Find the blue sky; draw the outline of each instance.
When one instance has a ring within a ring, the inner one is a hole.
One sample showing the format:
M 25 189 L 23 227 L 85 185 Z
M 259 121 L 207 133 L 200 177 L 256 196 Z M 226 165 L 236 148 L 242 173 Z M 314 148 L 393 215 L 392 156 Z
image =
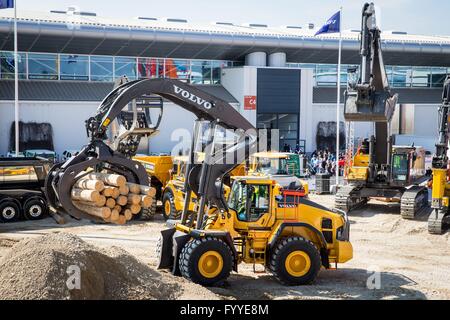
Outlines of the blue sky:
M 150 0 L 130 0 L 124 1 L 96 0 L 17 0 L 19 9 L 43 11 L 48 11 L 52 9 L 64 9 L 70 5 L 75 5 L 84 11 L 93 11 L 102 16 L 129 18 L 140 16 L 185 18 L 193 22 L 228 21 L 236 23 L 265 23 L 273 26 L 286 25 L 303 25 L 310 22 L 314 23 L 318 26 L 324 23 L 342 5 L 344 9 L 344 17 L 343 22 L 345 30 L 359 28 L 360 22 L 360 12 L 364 1 L 360 0 L 164 0 L 160 1 Z M 447 22 L 450 9 L 450 0 L 379 0 L 374 3 L 380 8 L 378 14 L 382 30 L 388 30 L 405 31 L 416 34 L 450 35 L 450 29 Z

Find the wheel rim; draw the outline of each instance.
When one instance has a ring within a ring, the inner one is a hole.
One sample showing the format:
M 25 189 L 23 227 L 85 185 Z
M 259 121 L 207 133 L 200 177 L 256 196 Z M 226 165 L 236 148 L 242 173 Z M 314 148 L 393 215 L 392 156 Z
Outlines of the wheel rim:
M 166 216 L 169 216 L 171 213 L 171 205 L 169 200 L 166 200 L 164 205 L 164 209 Z
M 311 260 L 307 253 L 302 251 L 295 251 L 288 255 L 288 256 L 285 261 L 285 266 L 288 273 L 292 276 L 296 277 L 300 277 L 306 275 L 310 269 L 311 265 Z
M 201 256 L 198 263 L 198 269 L 202 276 L 209 279 L 217 277 L 222 271 L 223 267 L 223 258 L 218 252 L 214 251 L 208 251 Z
M 42 213 L 42 209 L 41 206 L 37 205 L 34 205 L 30 207 L 28 212 L 31 217 L 36 218 L 40 217 Z
M 2 210 L 2 214 L 3 218 L 7 219 L 8 220 L 12 219 L 16 216 L 16 212 L 15 208 L 11 207 L 6 207 Z

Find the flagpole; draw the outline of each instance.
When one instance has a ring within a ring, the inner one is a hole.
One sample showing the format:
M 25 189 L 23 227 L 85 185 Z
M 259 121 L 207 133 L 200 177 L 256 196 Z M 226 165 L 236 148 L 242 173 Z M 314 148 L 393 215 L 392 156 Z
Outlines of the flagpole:
M 342 47 L 342 17 L 343 9 L 344 8 L 340 7 L 339 31 L 339 44 L 338 57 L 337 80 L 337 117 L 336 148 L 336 186 L 340 185 L 339 184 L 339 174 L 340 168 L 339 164 L 340 148 L 340 115 L 341 93 L 341 69 Z
M 16 157 L 20 156 L 19 155 L 20 142 L 19 133 L 19 87 L 18 89 L 19 84 L 18 77 L 19 79 L 19 74 L 18 70 L 19 68 L 18 45 L 17 17 L 17 0 L 15 0 L 14 3 L 14 55 L 15 77 L 15 149 Z

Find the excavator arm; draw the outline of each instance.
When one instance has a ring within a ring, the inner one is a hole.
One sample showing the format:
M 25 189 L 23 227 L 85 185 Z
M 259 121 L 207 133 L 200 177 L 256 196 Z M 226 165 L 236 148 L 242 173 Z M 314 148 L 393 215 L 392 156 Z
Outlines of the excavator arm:
M 447 77 L 444 83 L 444 87 L 442 97 L 442 103 L 439 109 L 439 140 L 436 146 L 436 153 L 433 159 L 433 168 L 438 169 L 447 169 L 448 163 L 448 155 L 447 157 L 449 138 L 449 126 L 448 128 L 449 120 L 450 94 L 450 76 Z
M 214 140 L 217 134 L 218 126 L 230 130 L 237 130 L 237 136 L 236 143 L 230 146 L 225 146 L 220 150 L 214 147 L 210 148 L 206 159 L 203 164 L 190 166 L 187 182 L 193 192 L 197 194 L 203 203 L 209 203 L 222 208 L 226 205 L 220 193 L 221 185 L 216 185 L 217 180 L 221 180 L 226 173 L 230 171 L 249 155 L 239 151 L 256 142 L 256 130 L 242 115 L 226 102 L 199 89 L 178 80 L 170 79 L 151 79 L 126 82 L 112 91 L 101 103 L 95 115 L 87 120 L 86 127 L 90 143 L 76 156 L 70 159 L 66 163 L 58 165 L 52 168 L 47 179 L 45 189 L 50 205 L 55 209 L 61 208 L 76 218 L 92 218 L 73 206 L 71 199 L 71 190 L 77 176 L 89 167 L 95 170 L 105 170 L 125 175 L 129 181 L 144 185 L 149 185 L 149 180 L 144 167 L 140 164 L 131 160 L 128 154 L 120 153 L 121 149 L 113 150 L 106 142 L 108 129 L 113 121 L 118 117 L 126 106 L 143 97 L 151 95 L 157 95 L 174 103 L 196 115 L 197 118 L 210 123 L 210 143 Z M 158 128 L 137 128 L 133 125 L 129 135 L 142 136 L 148 136 Z M 235 163 L 229 164 L 222 158 L 231 152 L 242 155 Z
M 381 47 L 380 31 L 376 24 L 375 7 L 373 3 L 366 3 L 363 8 L 362 13 L 360 54 L 361 60 L 359 70 L 353 70 L 349 76 L 350 81 L 345 96 L 344 116 L 346 121 L 359 122 L 373 122 L 374 126 L 375 136 L 370 139 L 371 150 L 370 154 L 369 177 L 370 182 L 374 182 L 379 176 L 378 172 L 386 168 L 390 161 L 390 155 L 392 143 L 389 130 L 392 117 L 398 100 L 398 96 L 391 93 L 387 76 L 385 69 Z M 389 176 L 382 179 L 389 179 Z

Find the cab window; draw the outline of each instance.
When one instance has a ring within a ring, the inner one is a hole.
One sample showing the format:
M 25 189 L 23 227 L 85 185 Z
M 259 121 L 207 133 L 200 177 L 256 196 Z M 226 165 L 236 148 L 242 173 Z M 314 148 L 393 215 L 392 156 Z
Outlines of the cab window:
M 407 181 L 409 172 L 409 160 L 407 155 L 405 154 L 396 154 L 398 155 L 394 155 L 393 164 L 393 179 L 397 181 Z
M 237 212 L 237 216 L 240 221 L 253 222 L 258 221 L 264 214 L 268 213 L 270 204 L 270 190 L 268 185 L 261 185 L 247 184 L 244 182 L 240 182 L 236 181 L 233 185 L 231 193 L 229 197 L 229 207 Z

